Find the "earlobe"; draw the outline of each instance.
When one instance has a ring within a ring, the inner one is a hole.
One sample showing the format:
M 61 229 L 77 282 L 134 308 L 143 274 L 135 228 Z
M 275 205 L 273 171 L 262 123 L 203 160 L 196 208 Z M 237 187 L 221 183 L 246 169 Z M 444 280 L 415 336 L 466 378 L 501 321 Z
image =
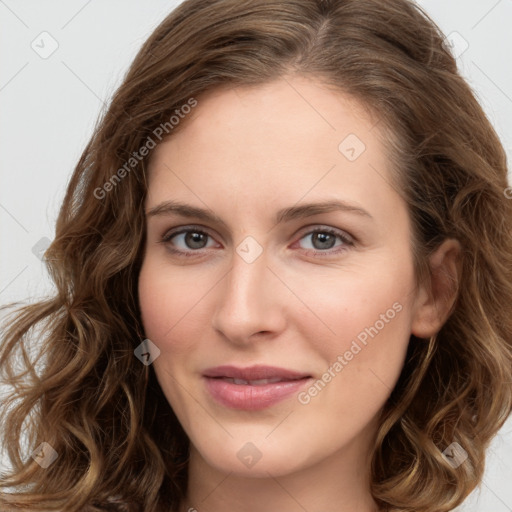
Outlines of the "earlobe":
M 417 297 L 416 306 L 410 332 L 418 338 L 429 338 L 439 332 L 451 313 L 457 297 L 462 268 L 460 259 L 461 251 L 460 243 L 454 239 L 446 239 L 429 258 L 430 279 L 421 284 Z

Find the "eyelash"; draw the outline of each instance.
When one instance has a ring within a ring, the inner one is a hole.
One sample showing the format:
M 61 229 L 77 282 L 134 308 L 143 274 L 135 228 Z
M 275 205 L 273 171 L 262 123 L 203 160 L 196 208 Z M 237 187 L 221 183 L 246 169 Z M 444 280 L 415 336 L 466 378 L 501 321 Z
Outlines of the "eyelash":
M 347 250 L 347 246 L 349 247 L 354 246 L 354 242 L 352 238 L 340 231 L 333 228 L 325 227 L 319 227 L 303 234 L 299 239 L 299 241 L 308 236 L 318 233 L 327 233 L 333 235 L 338 238 L 343 242 L 343 245 L 339 246 L 337 250 L 330 249 L 324 250 L 306 249 L 305 251 L 309 256 L 312 252 L 315 256 L 324 257 L 337 255 Z M 188 226 L 188 227 L 166 233 L 162 238 L 161 243 L 168 246 L 168 250 L 180 257 L 193 257 L 198 255 L 203 249 L 190 250 L 185 251 L 171 247 L 169 243 L 171 239 L 180 234 L 187 233 L 196 233 L 203 234 L 211 238 L 214 238 L 201 227 Z

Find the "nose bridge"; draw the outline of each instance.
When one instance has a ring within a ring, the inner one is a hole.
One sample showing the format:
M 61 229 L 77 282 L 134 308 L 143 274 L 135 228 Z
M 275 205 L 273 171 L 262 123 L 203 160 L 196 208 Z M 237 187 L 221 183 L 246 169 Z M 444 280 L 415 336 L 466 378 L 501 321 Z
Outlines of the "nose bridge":
M 231 269 L 224 279 L 218 299 L 219 299 L 213 320 L 214 327 L 232 340 L 246 340 L 254 333 L 279 330 L 282 317 L 276 286 L 279 284 L 267 266 L 269 262 L 265 250 L 255 256 L 254 248 L 249 240 L 249 245 L 240 244 L 233 256 Z

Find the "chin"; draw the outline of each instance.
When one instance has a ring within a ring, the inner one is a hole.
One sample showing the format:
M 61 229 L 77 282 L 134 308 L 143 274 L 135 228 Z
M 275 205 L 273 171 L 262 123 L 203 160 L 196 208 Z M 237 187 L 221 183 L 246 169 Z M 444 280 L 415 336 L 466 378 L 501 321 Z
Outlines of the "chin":
M 289 445 L 283 438 L 272 443 L 265 439 L 266 433 L 253 441 L 248 440 L 247 435 L 242 439 L 231 439 L 222 443 L 222 449 L 212 450 L 212 446 L 195 448 L 199 455 L 212 467 L 224 473 L 230 473 L 242 477 L 268 478 L 269 474 L 276 477 L 283 476 L 302 470 L 315 463 L 314 454 L 304 451 L 304 445 L 311 441 L 311 437 L 306 435 L 302 438 L 308 441 L 299 445 Z M 318 459 L 323 458 L 319 454 Z

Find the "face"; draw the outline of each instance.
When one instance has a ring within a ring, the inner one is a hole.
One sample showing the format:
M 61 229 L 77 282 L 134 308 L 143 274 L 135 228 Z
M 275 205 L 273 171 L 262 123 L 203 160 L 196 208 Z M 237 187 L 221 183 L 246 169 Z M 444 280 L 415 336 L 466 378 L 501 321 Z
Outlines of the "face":
M 217 470 L 252 476 L 289 474 L 336 457 L 362 459 L 376 430 L 378 415 L 400 375 L 416 312 L 416 299 L 409 215 L 404 200 L 392 185 L 393 170 L 385 152 L 385 137 L 373 117 L 356 100 L 307 78 L 291 77 L 260 86 L 217 89 L 198 99 L 198 104 L 178 132 L 156 147 L 151 156 L 147 202 L 147 243 L 139 281 L 139 298 L 145 334 L 161 351 L 153 364 L 160 386 L 192 442 L 193 455 Z

